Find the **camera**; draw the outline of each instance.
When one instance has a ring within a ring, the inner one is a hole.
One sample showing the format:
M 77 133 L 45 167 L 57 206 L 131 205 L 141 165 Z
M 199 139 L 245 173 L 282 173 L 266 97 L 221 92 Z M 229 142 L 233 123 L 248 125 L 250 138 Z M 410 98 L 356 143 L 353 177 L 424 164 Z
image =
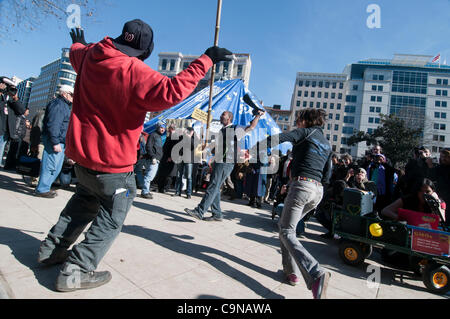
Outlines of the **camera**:
M 0 84 L 2 83 L 6 85 L 6 88 L 2 89 L 0 89 L 0 93 L 4 94 L 15 95 L 17 94 L 18 90 L 16 87 L 14 82 L 10 79 L 6 77 L 0 77 Z

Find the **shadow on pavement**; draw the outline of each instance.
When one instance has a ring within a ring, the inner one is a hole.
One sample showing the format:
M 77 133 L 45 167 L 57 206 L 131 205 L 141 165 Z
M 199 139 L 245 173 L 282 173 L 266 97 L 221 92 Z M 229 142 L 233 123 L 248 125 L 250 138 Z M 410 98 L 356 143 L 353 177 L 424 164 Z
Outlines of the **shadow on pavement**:
M 2 227 L 0 225 L 0 245 L 4 245 L 10 248 L 14 257 L 23 265 L 33 271 L 35 277 L 40 285 L 52 291 L 55 291 L 54 286 L 55 281 L 59 272 L 59 266 L 47 267 L 40 265 L 37 261 L 38 252 L 41 242 L 41 241 L 32 236 L 26 234 L 24 230 Z
M 187 214 L 183 212 L 179 212 L 165 209 L 165 208 L 146 203 L 145 203 L 134 201 L 133 204 L 135 207 L 152 213 L 156 213 L 170 217 L 170 218 L 165 219 L 169 221 L 181 222 L 196 223 L 190 218 L 185 218 L 181 216 L 188 216 Z
M 21 193 L 35 196 L 34 195 L 34 189 L 25 185 L 20 175 L 17 175 L 17 178 L 11 178 L 7 176 L 0 174 L 0 188 L 3 189 L 19 193 Z
M 194 238 L 190 236 L 179 236 L 139 226 L 132 225 L 123 227 L 122 232 L 149 240 L 165 248 L 181 254 L 201 260 L 206 262 L 227 276 L 235 279 L 243 284 L 263 298 L 272 292 L 267 288 L 250 276 L 234 268 L 224 261 L 211 255 L 219 256 L 243 266 L 265 276 L 273 278 L 279 278 L 280 281 L 285 280 L 281 270 L 276 273 L 253 264 L 240 258 L 214 248 L 189 242 L 184 240 L 193 240 Z M 160 242 L 154 239 L 168 236 L 171 240 Z M 285 298 L 280 295 L 271 293 L 276 298 Z

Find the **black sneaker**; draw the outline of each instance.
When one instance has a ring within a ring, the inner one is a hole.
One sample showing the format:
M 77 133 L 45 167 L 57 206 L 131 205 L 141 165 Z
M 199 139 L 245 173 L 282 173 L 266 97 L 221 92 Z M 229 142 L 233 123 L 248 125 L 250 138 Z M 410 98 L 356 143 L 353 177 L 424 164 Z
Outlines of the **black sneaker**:
M 207 217 L 203 219 L 204 221 L 213 222 L 222 222 L 223 220 L 223 218 L 219 218 L 214 216 L 209 216 L 211 217 Z
M 191 199 L 191 195 L 187 195 L 186 199 L 187 197 L 187 199 Z
M 186 208 L 184 211 L 191 216 L 197 219 L 202 220 L 203 220 L 203 216 L 200 215 L 197 211 L 188 209 Z
M 70 292 L 78 290 L 90 289 L 99 287 L 107 283 L 112 279 L 112 275 L 109 271 L 97 272 L 84 272 L 80 271 L 76 265 L 71 264 L 67 264 L 64 268 L 59 274 L 55 285 L 55 289 L 60 292 Z
M 174 193 L 176 194 L 171 195 L 171 197 L 181 197 L 181 194 L 180 194 Z
M 141 197 L 147 199 L 153 199 L 153 197 L 151 193 L 146 193 L 148 194 L 141 194 Z

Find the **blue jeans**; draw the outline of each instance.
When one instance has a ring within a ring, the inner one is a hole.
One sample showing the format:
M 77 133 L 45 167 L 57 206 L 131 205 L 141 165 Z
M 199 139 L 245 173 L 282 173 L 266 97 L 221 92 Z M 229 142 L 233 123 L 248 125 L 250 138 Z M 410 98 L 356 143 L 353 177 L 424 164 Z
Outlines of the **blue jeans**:
M 214 163 L 213 169 L 210 182 L 206 191 L 206 193 L 201 202 L 195 209 L 202 217 L 210 207 L 214 218 L 222 218 L 222 212 L 220 206 L 220 190 L 222 185 L 225 181 L 230 175 L 234 168 L 235 164 L 231 163 Z
M 50 256 L 55 249 L 67 250 L 77 239 L 81 235 L 88 224 L 92 222 L 82 242 L 74 246 L 65 264 L 73 264 L 79 266 L 81 271 L 86 272 L 94 271 L 120 232 L 128 212 L 136 195 L 136 186 L 134 173 L 106 174 L 92 171 L 76 164 L 75 173 L 79 182 L 76 191 L 60 215 L 58 222 L 50 231 L 42 245 L 39 254 L 43 256 Z
M 144 181 L 144 186 L 142 190 L 142 194 L 148 194 L 150 193 L 150 189 L 151 183 L 155 177 L 157 173 L 159 165 L 159 161 L 157 161 L 157 164 L 152 164 L 152 160 L 145 160 L 145 164 Z
M 135 170 L 134 171 L 136 176 L 138 189 L 139 188 L 143 188 L 144 184 L 143 168 L 146 160 L 145 159 L 142 159 L 138 160 L 135 166 Z
M 296 234 L 299 235 L 305 232 L 305 223 L 303 220 L 299 220 L 301 221 L 297 224 L 296 230 Z M 280 219 L 284 208 L 284 203 L 280 203 L 276 208 L 276 211 L 277 213 L 280 217 Z
M 303 246 L 297 238 L 296 233 L 297 224 L 311 211 L 317 207 L 323 196 L 323 187 L 311 182 L 305 181 L 293 181 L 290 186 L 288 194 L 285 200 L 284 207 L 279 223 L 279 235 L 281 247 L 283 269 L 286 275 L 293 274 L 302 275 L 305 281 L 307 288 L 311 290 L 313 282 L 325 273 L 324 271 L 316 260 Z
M 193 164 L 191 163 L 182 163 L 184 162 L 177 164 L 177 177 L 175 186 L 176 194 L 180 195 L 182 191 L 182 182 L 183 174 L 186 179 L 187 181 L 187 188 L 186 193 L 188 196 L 192 195 L 192 180 Z
M 3 134 L 5 135 L 0 135 L 0 164 L 3 164 L 3 159 L 4 151 L 7 141 L 8 143 L 9 137 L 8 133 Z
M 35 192 L 40 193 L 45 193 L 50 192 L 52 185 L 57 178 L 59 176 L 63 166 L 65 155 L 64 157 L 65 144 L 60 144 L 62 148 L 62 152 L 58 153 L 53 151 L 53 146 L 47 136 L 43 136 L 44 151 L 41 165 L 39 182 Z

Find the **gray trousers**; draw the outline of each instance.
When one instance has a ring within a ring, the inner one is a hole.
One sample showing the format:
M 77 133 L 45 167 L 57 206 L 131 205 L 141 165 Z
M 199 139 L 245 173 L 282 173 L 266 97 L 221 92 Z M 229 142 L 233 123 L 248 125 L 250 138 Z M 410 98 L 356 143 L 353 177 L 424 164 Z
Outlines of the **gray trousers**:
M 286 275 L 293 274 L 302 275 L 304 279 L 308 289 L 311 289 L 313 282 L 321 276 L 324 272 L 315 258 L 305 249 L 296 236 L 296 232 L 297 224 L 312 210 L 319 204 L 323 196 L 323 187 L 311 182 L 305 181 L 293 181 L 290 185 L 288 194 L 285 200 L 283 212 L 278 224 L 279 228 L 279 235 L 281 246 L 283 269 Z
M 75 172 L 79 181 L 76 192 L 70 200 L 62 212 L 56 225 L 51 229 L 40 250 L 40 256 L 50 256 L 55 249 L 64 250 L 70 247 L 82 233 L 88 224 L 92 222 L 82 242 L 74 246 L 67 260 L 67 264 L 74 264 L 80 267 L 81 271 L 86 272 L 94 271 L 120 232 L 128 212 L 136 195 L 136 186 L 134 173 L 108 174 L 103 174 L 75 165 Z

